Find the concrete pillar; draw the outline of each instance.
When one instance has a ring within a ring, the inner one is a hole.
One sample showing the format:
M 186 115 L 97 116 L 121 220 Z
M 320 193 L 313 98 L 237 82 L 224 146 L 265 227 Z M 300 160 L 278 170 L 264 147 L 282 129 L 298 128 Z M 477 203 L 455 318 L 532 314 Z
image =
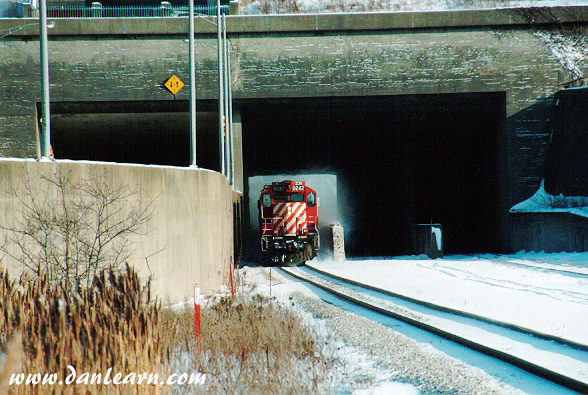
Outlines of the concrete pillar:
M 413 254 L 426 254 L 430 259 L 443 258 L 442 228 L 441 224 L 432 223 L 430 224 L 413 224 Z
M 230 15 L 239 15 L 239 1 L 237 0 L 230 0 Z
M 344 228 L 339 224 L 331 224 L 332 239 L 333 253 L 335 262 L 341 262 L 345 261 L 344 236 Z
M 23 14 L 23 18 L 37 18 L 39 17 L 38 13 L 38 9 L 33 7 L 31 3 L 22 3 Z
M 242 147 L 242 123 L 240 109 L 233 107 L 233 114 L 232 118 L 233 128 L 233 150 L 234 172 L 234 190 L 244 192 L 243 156 Z
M 101 17 L 102 15 L 102 4 L 99 2 L 92 2 L 91 7 L 91 16 L 95 18 L 97 17 Z
M 172 10 L 171 3 L 168 1 L 163 1 L 161 2 L 160 11 L 160 16 L 163 17 L 170 17 L 171 15 Z

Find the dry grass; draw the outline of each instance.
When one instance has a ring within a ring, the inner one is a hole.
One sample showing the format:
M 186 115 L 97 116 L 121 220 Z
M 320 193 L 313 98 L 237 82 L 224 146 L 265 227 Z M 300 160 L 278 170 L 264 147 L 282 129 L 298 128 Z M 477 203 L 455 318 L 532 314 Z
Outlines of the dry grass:
M 227 298 L 222 298 L 209 309 L 205 310 L 203 320 L 207 323 L 202 342 L 203 346 L 202 362 L 203 370 L 211 376 L 211 382 L 217 384 L 220 393 L 233 394 L 238 387 L 240 393 L 263 394 L 298 394 L 324 392 L 330 362 L 324 359 L 307 328 L 303 326 L 299 318 L 288 310 L 275 304 L 263 297 L 257 296 L 249 300 L 234 300 Z
M 329 392 L 330 377 L 329 370 L 335 361 L 324 356 L 309 331 L 291 311 L 261 296 L 247 297 L 245 291 L 236 298 L 218 297 L 202 309 L 202 334 L 200 352 L 195 352 L 193 308 L 191 304 L 183 309 L 162 308 L 158 303 L 149 303 L 149 284 L 142 287 L 135 273 L 129 268 L 121 275 L 103 272 L 94 279 L 93 287 L 75 296 L 68 296 L 64 289 L 53 285 L 43 276 L 31 282 L 24 278 L 11 282 L 5 273 L 0 273 L 0 347 L 9 360 L 3 363 L 0 354 L 0 394 L 136 394 L 195 393 L 218 394 L 312 394 Z M 68 365 L 74 366 L 78 377 L 83 373 L 104 375 L 109 368 L 125 376 L 131 373 L 159 373 L 161 381 L 173 373 L 206 373 L 206 384 L 178 386 L 139 384 L 110 385 L 82 383 L 73 385 L 5 385 L 13 373 L 36 374 L 57 373 L 62 380 L 70 373 Z
M 13 369 L 13 373 L 38 374 L 43 375 L 57 373 L 60 380 L 65 379 L 70 373 L 69 365 L 74 367 L 79 378 L 82 373 L 102 374 L 102 381 L 109 368 L 124 375 L 131 373 L 160 373 L 170 353 L 160 314 L 160 307 L 156 304 L 149 303 L 150 287 L 142 288 L 136 274 L 128 266 L 125 274 L 103 273 L 95 277 L 92 288 L 82 290 L 80 294 L 71 295 L 64 288 L 52 285 L 44 275 L 31 282 L 24 277 L 17 281 L 10 281 L 5 273 L 0 273 L 0 347 L 15 336 L 22 336 L 21 344 L 12 345 L 12 359 L 18 353 L 23 362 L 22 369 L 14 369 L 14 359 L 3 365 Z M 0 392 L 11 394 L 45 394 L 62 393 L 105 394 L 128 393 L 142 394 L 159 393 L 159 385 L 136 384 L 114 385 L 95 384 L 57 385 L 7 385 L 5 380 Z M 21 346 L 20 352 L 14 350 Z
M 190 308 L 177 314 L 183 317 L 180 321 L 184 323 L 178 334 L 179 355 L 187 355 L 192 368 L 206 374 L 206 385 L 195 389 L 197 393 L 218 394 L 305 394 L 328 393 L 332 378 L 329 369 L 336 361 L 322 354 L 321 345 L 316 343 L 307 327 L 302 324 L 301 319 L 287 309 L 278 305 L 268 298 L 258 296 L 248 297 L 243 293 L 234 298 L 228 297 L 218 297 L 208 303 L 208 307 L 202 309 L 202 327 L 201 348 L 199 353 L 194 353 L 193 313 Z

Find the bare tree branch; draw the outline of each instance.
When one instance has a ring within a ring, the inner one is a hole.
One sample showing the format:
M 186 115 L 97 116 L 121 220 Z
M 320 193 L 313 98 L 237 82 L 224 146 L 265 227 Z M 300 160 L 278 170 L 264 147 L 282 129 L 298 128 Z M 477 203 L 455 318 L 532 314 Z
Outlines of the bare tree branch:
M 59 172 L 54 175 L 41 175 L 38 180 L 33 180 L 27 175 L 23 182 L 22 191 L 11 191 L 20 205 L 16 218 L 7 219 L 5 224 L 0 224 L 0 229 L 7 233 L 0 245 L 0 251 L 21 264 L 24 269 L 37 276 L 47 273 L 50 281 L 63 282 L 68 290 L 78 290 L 81 285 L 89 285 L 92 277 L 102 269 L 118 270 L 131 254 L 132 248 L 131 236 L 146 234 L 152 213 L 153 200 L 143 201 L 137 198 L 138 192 L 119 182 L 115 182 L 106 172 L 92 175 L 88 180 L 76 181 L 70 172 Z

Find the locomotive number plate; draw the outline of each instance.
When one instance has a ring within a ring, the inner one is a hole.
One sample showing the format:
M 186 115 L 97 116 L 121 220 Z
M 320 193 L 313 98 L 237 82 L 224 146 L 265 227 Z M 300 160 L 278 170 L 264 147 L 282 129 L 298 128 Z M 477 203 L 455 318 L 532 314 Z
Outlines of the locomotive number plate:
M 279 185 L 281 186 L 273 186 L 273 191 L 278 192 L 285 191 L 286 189 L 287 188 L 283 185 Z
M 304 186 L 302 185 L 296 185 L 292 186 L 292 191 L 304 191 Z

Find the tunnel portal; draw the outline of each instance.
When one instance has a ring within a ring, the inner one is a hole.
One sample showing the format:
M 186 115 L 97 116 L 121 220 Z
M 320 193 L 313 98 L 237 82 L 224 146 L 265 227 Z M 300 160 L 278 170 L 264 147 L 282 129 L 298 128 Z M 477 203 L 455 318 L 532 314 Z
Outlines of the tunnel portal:
M 498 147 L 501 126 L 505 118 L 505 92 L 487 93 L 331 98 L 271 99 L 251 101 L 241 104 L 243 128 L 243 147 L 245 179 L 257 175 L 287 173 L 335 173 L 339 178 L 338 193 L 347 213 L 347 250 L 350 256 L 386 256 L 412 253 L 411 224 L 435 222 L 443 225 L 444 248 L 446 253 L 495 252 L 498 247 L 499 224 L 498 217 Z
M 443 225 L 444 249 L 446 253 L 497 252 L 499 229 L 498 150 L 501 126 L 505 118 L 506 92 L 428 95 L 296 98 L 280 99 L 243 99 L 234 101 L 234 107 L 241 111 L 243 138 L 243 159 L 244 179 L 254 176 L 272 174 L 336 174 L 338 181 L 339 211 L 345 212 L 347 250 L 350 256 L 385 256 L 412 253 L 411 224 L 435 222 Z M 181 166 L 189 165 L 189 120 L 186 101 L 146 101 L 142 102 L 70 102 L 52 103 L 52 143 L 56 158 Z M 198 166 L 215 170 L 219 167 L 216 102 L 208 101 L 201 104 L 198 116 Z M 253 235 L 250 242 L 257 246 L 257 235 Z
M 178 166 L 190 166 L 190 124 L 188 100 L 169 101 L 158 101 L 52 102 L 51 140 L 55 158 L 61 159 L 84 160 Z M 197 159 L 199 167 L 219 171 L 218 126 L 218 116 L 212 101 L 202 101 L 197 116 Z

